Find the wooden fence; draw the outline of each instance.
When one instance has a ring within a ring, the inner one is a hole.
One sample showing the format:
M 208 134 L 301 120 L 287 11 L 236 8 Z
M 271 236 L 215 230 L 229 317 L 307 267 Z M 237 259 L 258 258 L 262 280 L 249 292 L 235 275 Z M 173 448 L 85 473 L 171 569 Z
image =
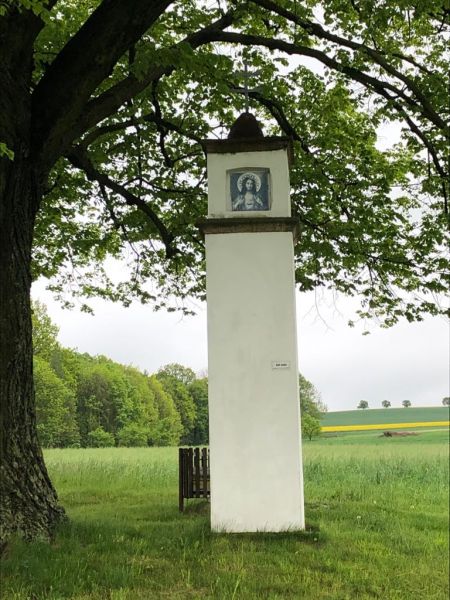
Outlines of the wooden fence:
M 209 452 L 209 448 L 179 448 L 179 509 L 182 513 L 184 509 L 184 500 L 191 498 L 208 498 L 210 495 L 210 483 Z

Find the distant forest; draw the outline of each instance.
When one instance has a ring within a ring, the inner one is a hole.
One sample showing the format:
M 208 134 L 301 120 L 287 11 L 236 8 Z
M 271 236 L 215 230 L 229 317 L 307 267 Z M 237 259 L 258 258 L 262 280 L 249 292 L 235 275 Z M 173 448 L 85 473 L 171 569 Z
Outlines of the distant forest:
M 152 375 L 130 366 L 121 365 L 104 356 L 95 356 L 62 347 L 57 340 L 58 328 L 52 323 L 44 304 L 33 302 L 33 332 L 34 370 L 38 434 L 42 447 L 86 447 L 208 445 L 208 381 L 206 377 L 198 378 L 190 368 L 177 364 L 168 364 Z M 300 375 L 301 403 L 302 413 L 315 420 L 320 418 L 320 412 L 326 409 L 313 385 Z

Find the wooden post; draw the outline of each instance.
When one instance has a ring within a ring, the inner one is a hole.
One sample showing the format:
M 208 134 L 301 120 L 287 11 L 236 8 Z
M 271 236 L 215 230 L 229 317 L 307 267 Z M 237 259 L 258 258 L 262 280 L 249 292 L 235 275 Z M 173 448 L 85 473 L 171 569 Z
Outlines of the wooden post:
M 202 468 L 203 490 L 203 497 L 206 498 L 208 497 L 208 452 L 207 448 L 202 448 Z
M 195 497 L 200 497 L 200 450 L 199 448 L 195 448 L 194 452 L 195 470 Z
M 184 465 L 184 456 L 183 449 L 179 447 L 179 511 L 182 512 L 184 511 L 184 470 L 185 472 Z
M 188 470 L 187 468 L 188 475 L 187 479 L 188 485 L 188 492 L 187 496 L 191 498 L 195 497 L 194 496 L 193 483 L 193 448 L 189 448 L 187 452 L 188 453 L 187 462 Z

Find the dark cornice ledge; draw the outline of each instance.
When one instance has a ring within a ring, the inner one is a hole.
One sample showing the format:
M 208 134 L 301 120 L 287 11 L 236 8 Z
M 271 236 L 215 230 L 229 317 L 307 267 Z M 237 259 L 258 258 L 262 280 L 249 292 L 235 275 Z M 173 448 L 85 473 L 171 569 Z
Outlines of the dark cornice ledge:
M 233 154 L 244 152 L 254 152 L 271 151 L 287 149 L 289 164 L 291 164 L 293 159 L 293 142 L 291 138 L 287 137 L 263 137 L 261 138 L 247 138 L 214 140 L 210 139 L 201 141 L 201 145 L 207 154 L 224 154 L 228 153 Z
M 271 232 L 292 232 L 295 244 L 297 240 L 299 232 L 299 222 L 297 218 L 293 217 L 227 217 L 223 218 L 203 218 L 196 221 L 196 225 L 200 230 L 203 236 L 207 234 L 248 233 Z

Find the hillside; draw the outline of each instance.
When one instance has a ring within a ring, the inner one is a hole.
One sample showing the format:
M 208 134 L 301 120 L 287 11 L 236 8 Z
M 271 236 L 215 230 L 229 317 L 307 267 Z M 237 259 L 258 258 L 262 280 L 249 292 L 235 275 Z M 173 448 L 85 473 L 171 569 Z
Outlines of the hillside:
M 372 409 L 345 411 L 331 412 L 323 414 L 321 422 L 321 427 L 326 428 L 335 426 L 370 425 L 375 425 L 411 423 L 428 423 L 449 422 L 450 408 L 441 406 L 443 407 L 418 407 L 402 408 Z

